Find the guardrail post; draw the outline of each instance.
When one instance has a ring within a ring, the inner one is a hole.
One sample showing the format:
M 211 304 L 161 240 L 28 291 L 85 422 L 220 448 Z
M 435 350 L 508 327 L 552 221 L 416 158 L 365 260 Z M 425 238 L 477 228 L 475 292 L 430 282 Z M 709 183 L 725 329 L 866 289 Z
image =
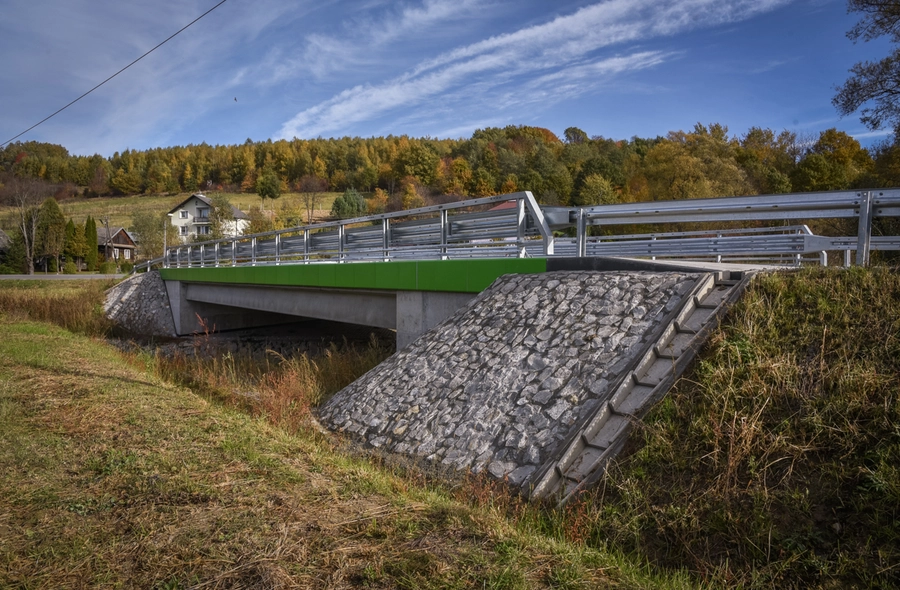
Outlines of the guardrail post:
M 281 234 L 279 233 L 274 236 L 275 260 L 275 264 L 278 265 L 280 264 L 281 238 Z
M 847 250 L 844 250 L 843 255 L 844 253 L 843 260 L 843 266 L 848 269 L 851 265 L 851 252 L 848 248 Z
M 345 230 L 345 224 L 338 225 L 338 256 L 339 262 L 344 262 Z
M 201 243 L 200 248 L 200 260 L 199 258 L 200 265 L 199 265 L 202 269 L 205 265 L 205 245 Z
M 304 249 L 304 263 L 307 264 L 310 262 L 310 229 L 305 229 L 303 233 Z
M 231 255 L 232 259 L 232 266 L 237 266 L 237 247 L 238 241 L 236 236 L 232 241 Z
M 390 218 L 384 218 L 382 221 L 382 231 L 383 253 L 383 261 L 387 262 L 390 261 L 391 232 Z
M 255 236 L 251 238 L 251 266 L 256 266 L 257 258 L 257 239 Z
M 440 250 L 440 256 L 441 260 L 445 260 L 448 258 L 447 253 L 447 240 L 449 228 L 448 223 L 448 210 L 440 210 L 440 231 L 441 235 Z
M 577 216 L 577 257 L 587 257 L 587 218 L 583 208 L 579 208 Z
M 527 254 L 525 240 L 527 226 L 526 207 L 525 199 L 520 199 L 516 201 L 517 217 L 517 258 L 525 258 Z
M 856 255 L 856 264 L 859 266 L 867 266 L 869 262 L 869 253 L 871 237 L 873 210 L 872 203 L 872 192 L 860 192 L 858 240 Z

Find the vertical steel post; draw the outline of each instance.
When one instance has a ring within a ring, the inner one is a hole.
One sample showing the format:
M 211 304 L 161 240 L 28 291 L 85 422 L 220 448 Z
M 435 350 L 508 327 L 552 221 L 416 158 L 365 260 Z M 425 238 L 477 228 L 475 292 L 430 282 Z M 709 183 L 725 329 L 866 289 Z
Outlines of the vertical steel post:
M 219 267 L 220 265 L 220 242 L 216 241 L 214 245 L 215 267 Z
M 310 229 L 305 229 L 303 234 L 304 248 L 304 263 L 307 264 L 310 262 Z
M 856 255 L 856 264 L 859 266 L 867 266 L 869 262 L 869 253 L 871 237 L 873 210 L 872 202 L 873 198 L 872 192 L 860 192 L 858 240 Z
M 202 269 L 205 265 L 205 244 L 201 244 L 200 247 L 200 265 L 199 265 Z
M 448 210 L 440 210 L 440 231 L 441 235 L 440 240 L 440 259 L 445 261 L 448 257 L 447 254 L 447 239 L 449 230 L 448 221 Z
M 251 238 L 251 266 L 256 266 L 257 258 L 257 240 L 256 236 Z
M 579 208 L 577 220 L 577 257 L 587 257 L 587 219 L 583 208 Z
M 843 263 L 844 268 L 849 268 L 851 265 L 851 250 L 847 249 L 848 250 L 844 250 Z
M 516 203 L 517 244 L 517 258 L 525 258 L 527 254 L 525 240 L 527 227 L 526 204 L 524 199 L 518 199 Z
M 338 227 L 338 252 L 339 262 L 344 262 L 344 251 L 345 229 L 345 225 L 341 223 Z
M 237 266 L 237 255 L 238 241 L 236 237 L 232 241 L 231 246 L 231 250 L 232 266 Z
M 382 231 L 383 253 L 383 261 L 387 262 L 390 261 L 391 233 L 390 219 L 385 217 L 382 221 Z
M 274 238 L 275 256 L 275 264 L 278 265 L 280 264 L 281 244 L 281 234 L 277 233 Z

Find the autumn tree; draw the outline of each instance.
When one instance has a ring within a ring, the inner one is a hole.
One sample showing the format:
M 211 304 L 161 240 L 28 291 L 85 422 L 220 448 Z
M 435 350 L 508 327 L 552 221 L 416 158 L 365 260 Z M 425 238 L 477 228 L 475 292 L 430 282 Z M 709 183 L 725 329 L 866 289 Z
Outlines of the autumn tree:
M 210 223 L 210 234 L 209 239 L 216 240 L 228 237 L 234 237 L 236 234 L 236 221 L 234 208 L 226 194 L 216 193 L 210 199 L 209 221 Z
M 848 12 L 863 13 L 863 18 L 847 33 L 847 37 L 855 43 L 862 41 L 867 42 L 886 35 L 894 46 L 887 57 L 875 62 L 866 61 L 855 64 L 850 71 L 852 75 L 843 85 L 839 86 L 832 102 L 842 116 L 848 115 L 862 108 L 860 120 L 870 129 L 876 130 L 888 127 L 892 128 L 895 136 L 900 135 L 900 48 L 895 46 L 900 43 L 900 6 L 896 1 L 882 0 L 848 0 Z
M 2 193 L 3 201 L 13 209 L 12 216 L 21 241 L 22 249 L 24 256 L 24 267 L 25 273 L 30 275 L 34 273 L 34 262 L 37 254 L 39 233 L 39 210 L 38 203 L 50 193 L 52 189 L 47 183 L 31 178 L 23 178 L 13 177 L 4 184 Z
M 320 177 L 312 175 L 305 175 L 297 181 L 296 189 L 301 193 L 304 206 L 307 213 L 307 223 L 312 223 L 314 215 L 320 201 L 322 195 L 327 189 L 327 181 Z

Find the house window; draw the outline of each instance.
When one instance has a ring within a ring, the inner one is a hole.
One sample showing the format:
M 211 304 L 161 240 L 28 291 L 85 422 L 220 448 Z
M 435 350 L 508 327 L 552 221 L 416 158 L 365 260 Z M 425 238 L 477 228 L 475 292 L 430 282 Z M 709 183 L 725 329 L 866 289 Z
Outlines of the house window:
M 125 260 L 129 260 L 131 257 L 131 251 L 126 249 L 124 250 L 123 251 L 123 255 Z
M 187 219 L 188 217 L 188 211 L 184 210 L 180 210 L 179 213 L 180 220 L 181 219 Z
M 184 236 L 188 235 L 188 227 L 186 226 L 180 226 L 179 231 L 180 229 L 180 235 Z
M 199 226 L 197 227 L 197 231 L 198 235 L 209 235 L 210 233 L 210 226 L 206 225 L 202 225 L 204 226 Z
M 197 211 L 197 218 L 200 219 L 208 219 L 209 217 L 209 208 L 198 208 Z

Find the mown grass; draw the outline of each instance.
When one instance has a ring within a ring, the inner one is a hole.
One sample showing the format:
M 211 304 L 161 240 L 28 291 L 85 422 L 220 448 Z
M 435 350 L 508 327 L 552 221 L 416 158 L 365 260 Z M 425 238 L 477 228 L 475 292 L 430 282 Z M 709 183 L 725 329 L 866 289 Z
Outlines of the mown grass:
M 900 588 L 900 279 L 896 269 L 851 270 L 809 269 L 797 273 L 768 275 L 758 279 L 711 342 L 697 365 L 646 418 L 634 453 L 613 467 L 603 486 L 572 509 L 580 514 L 591 544 L 614 546 L 646 556 L 661 567 L 686 567 L 708 581 L 730 587 L 827 588 Z
M 249 413 L 200 386 L 192 390 L 161 377 L 165 372 L 150 356 L 124 356 L 102 341 L 1 309 L 0 320 L 0 587 L 32 588 L 119 587 L 164 588 L 684 588 L 695 587 L 685 576 L 654 575 L 638 562 L 548 533 L 509 516 L 511 507 L 523 506 L 486 484 L 452 488 L 417 476 L 414 472 L 345 453 L 337 440 L 310 427 L 276 426 L 267 406 Z M 316 363 L 319 371 L 349 374 L 368 358 L 366 350 L 351 354 L 336 350 L 323 359 L 300 361 L 284 373 L 307 374 L 302 363 Z M 316 393 L 340 384 L 315 386 Z

